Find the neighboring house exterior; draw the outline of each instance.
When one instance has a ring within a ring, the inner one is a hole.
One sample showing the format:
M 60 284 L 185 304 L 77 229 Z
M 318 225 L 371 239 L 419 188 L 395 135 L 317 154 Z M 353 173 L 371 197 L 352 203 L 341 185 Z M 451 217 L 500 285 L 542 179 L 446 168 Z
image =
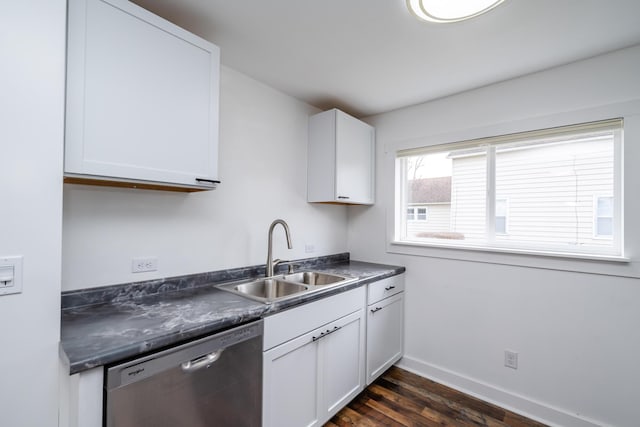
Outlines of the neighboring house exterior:
M 573 245 L 610 246 L 613 232 L 613 152 L 611 140 L 604 139 L 558 144 L 533 145 L 499 149 L 496 153 L 496 197 L 495 240 Z M 434 205 L 447 210 L 449 217 L 447 229 L 444 210 L 435 222 L 407 221 L 407 234 L 417 237 L 433 237 L 423 233 L 445 230 L 460 234 L 465 241 L 486 241 L 486 156 L 482 150 L 460 150 L 449 153 L 452 163 L 452 175 L 449 182 L 451 192 L 446 196 L 446 177 L 408 181 L 412 187 L 409 209 L 424 206 L 432 213 Z M 424 193 L 436 189 L 432 196 Z
M 447 232 L 451 231 L 450 217 L 451 207 L 451 183 L 452 179 L 449 175 L 448 177 L 428 178 L 417 179 L 409 181 L 409 197 L 407 209 L 407 234 L 419 237 L 429 237 L 423 233 L 443 232 Z

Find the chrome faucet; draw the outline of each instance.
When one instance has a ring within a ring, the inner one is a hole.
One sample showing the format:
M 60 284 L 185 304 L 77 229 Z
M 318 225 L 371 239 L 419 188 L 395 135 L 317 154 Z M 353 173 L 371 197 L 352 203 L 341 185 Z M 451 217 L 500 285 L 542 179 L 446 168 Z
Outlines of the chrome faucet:
M 274 274 L 274 267 L 280 260 L 273 261 L 272 256 L 272 244 L 273 230 L 277 224 L 281 224 L 285 231 L 287 242 L 288 248 L 292 250 L 292 243 L 291 243 L 289 227 L 285 221 L 281 219 L 277 219 L 271 223 L 268 233 L 268 249 L 266 265 L 265 277 L 272 277 Z

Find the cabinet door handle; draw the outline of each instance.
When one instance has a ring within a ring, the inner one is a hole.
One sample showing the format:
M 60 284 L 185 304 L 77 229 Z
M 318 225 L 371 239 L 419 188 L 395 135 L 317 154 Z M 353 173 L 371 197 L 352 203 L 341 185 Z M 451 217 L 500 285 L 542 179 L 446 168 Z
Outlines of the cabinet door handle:
M 383 288 L 386 290 L 384 291 L 388 291 L 396 288 L 394 287 L 396 286 L 392 285 L 388 287 Z
M 194 179 L 198 182 L 204 182 L 214 184 L 219 184 L 222 182 L 218 180 L 205 179 L 203 178 L 196 178 Z
M 341 199 L 348 199 L 351 197 L 345 196 L 339 196 L 336 198 Z
M 375 308 L 370 310 L 372 314 L 373 313 L 374 313 L 378 311 L 382 310 L 383 307 L 375 307 Z
M 312 336 L 312 341 L 314 342 L 319 340 L 333 333 L 342 328 L 343 327 L 335 326 L 332 330 L 328 329 L 325 331 L 320 333 L 320 335 L 316 337 L 317 336 Z

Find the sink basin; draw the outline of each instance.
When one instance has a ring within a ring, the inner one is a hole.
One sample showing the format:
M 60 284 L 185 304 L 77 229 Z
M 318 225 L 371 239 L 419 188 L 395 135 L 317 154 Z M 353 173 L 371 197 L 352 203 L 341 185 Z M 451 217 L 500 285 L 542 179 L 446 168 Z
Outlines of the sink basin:
M 300 293 L 309 289 L 309 286 L 302 284 L 294 283 L 272 278 L 268 278 L 239 284 L 221 285 L 219 288 L 246 296 L 255 299 L 262 301 L 271 301 Z
M 283 280 L 315 286 L 324 286 L 338 283 L 349 279 L 347 277 L 329 273 L 325 273 L 312 271 L 302 272 L 290 274 L 283 276 Z
M 252 299 L 266 303 L 278 301 L 298 295 L 320 291 L 334 285 L 339 285 L 348 283 L 358 279 L 336 274 L 310 271 L 272 277 L 258 279 L 251 281 L 237 282 L 219 285 L 216 288 L 237 294 Z

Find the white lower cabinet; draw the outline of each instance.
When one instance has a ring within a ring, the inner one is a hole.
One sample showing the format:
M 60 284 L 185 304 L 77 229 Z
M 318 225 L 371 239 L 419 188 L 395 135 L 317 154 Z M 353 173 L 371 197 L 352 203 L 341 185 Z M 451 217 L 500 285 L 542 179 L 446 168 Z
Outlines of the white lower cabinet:
M 320 416 L 323 422 L 329 419 L 359 393 L 364 387 L 364 378 L 362 374 L 364 358 L 365 320 L 362 310 L 345 317 L 327 327 L 325 333 L 329 334 L 317 341 L 320 355 L 320 387 L 323 392 L 320 404 L 321 411 Z
M 263 356 L 264 366 L 263 397 L 263 426 L 284 427 L 320 426 L 329 419 L 359 393 L 364 388 L 365 325 L 364 308 L 364 289 L 360 288 L 265 318 L 265 347 L 273 344 L 271 328 L 279 328 L 278 334 L 283 334 L 282 327 L 290 326 L 292 338 L 265 351 Z M 316 325 L 302 335 L 297 335 L 300 325 Z M 326 323 L 328 312 L 340 317 Z
M 367 385 L 372 382 L 402 357 L 403 350 L 404 300 L 404 287 L 403 274 L 370 284 L 368 291 L 367 324 L 366 367 L 366 381 Z
M 264 354 L 263 392 L 263 426 L 310 426 L 318 424 L 319 376 L 318 372 L 319 358 L 318 345 L 312 341 L 310 336 L 306 335 L 275 348 Z
M 103 397 L 103 384 L 104 370 L 102 366 L 71 375 L 69 375 L 68 366 L 61 360 L 59 372 L 59 391 L 58 395 L 59 401 L 59 427 L 103 427 L 102 417 Z
M 387 298 L 377 303 L 368 306 L 367 317 L 367 369 L 367 385 L 373 381 L 401 358 L 403 349 L 403 316 L 404 294 L 400 293 L 392 297 Z

